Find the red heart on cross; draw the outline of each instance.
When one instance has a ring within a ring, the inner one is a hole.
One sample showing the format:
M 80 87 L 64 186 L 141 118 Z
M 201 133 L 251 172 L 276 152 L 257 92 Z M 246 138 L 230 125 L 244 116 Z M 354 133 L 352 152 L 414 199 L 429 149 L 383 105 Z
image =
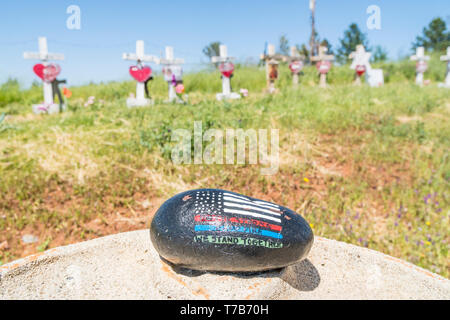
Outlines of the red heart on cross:
M 130 75 L 137 81 L 140 82 L 144 82 L 151 78 L 152 70 L 149 66 L 145 66 L 140 68 L 136 66 L 131 66 L 129 70 Z
M 316 65 L 317 70 L 318 68 L 319 73 L 324 74 L 328 73 L 331 67 L 331 62 L 329 61 L 319 61 Z
M 234 67 L 233 63 L 229 62 L 226 62 L 221 64 L 220 63 L 219 68 L 220 71 L 225 77 L 230 78 L 234 71 Z
M 366 67 L 363 65 L 357 65 L 355 69 L 357 74 L 359 75 L 357 76 L 360 76 L 366 72 Z
M 46 66 L 42 64 L 36 64 L 33 68 L 33 70 L 37 76 L 46 82 L 53 82 L 59 74 L 61 71 L 61 67 L 57 64 L 50 64 Z
M 297 74 L 303 69 L 303 65 L 304 66 L 302 61 L 295 61 L 291 63 L 290 62 L 289 69 L 290 69 L 292 73 Z

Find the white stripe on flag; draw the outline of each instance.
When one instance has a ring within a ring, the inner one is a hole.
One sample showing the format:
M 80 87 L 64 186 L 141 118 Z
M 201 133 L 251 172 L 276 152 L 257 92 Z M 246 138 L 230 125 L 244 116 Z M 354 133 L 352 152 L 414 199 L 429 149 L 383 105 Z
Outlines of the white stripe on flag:
M 261 218 L 271 220 L 276 222 L 281 223 L 281 220 L 273 217 L 260 214 L 247 211 L 243 210 L 232 209 L 224 208 L 224 212 L 227 213 L 242 214 L 240 215 L 252 216 L 257 218 Z
M 272 211 L 253 206 L 254 205 L 242 204 L 235 203 L 229 202 L 224 202 L 224 205 L 229 207 L 233 207 L 251 210 L 254 210 L 270 214 L 280 216 L 281 214 L 277 212 Z
M 229 201 L 243 203 L 259 207 L 268 209 L 272 209 L 275 210 L 280 211 L 280 210 L 271 206 L 259 204 L 252 202 L 249 200 L 242 200 L 237 198 L 225 196 L 224 199 Z
M 264 205 L 273 206 L 273 207 L 278 209 L 280 207 L 277 205 L 269 202 L 261 201 L 252 201 L 255 203 Z
M 241 196 L 233 194 L 228 193 L 224 193 L 224 196 L 229 196 L 239 198 L 245 200 L 250 201 L 248 198 Z
M 279 207 L 278 205 L 265 201 L 251 200 L 247 198 L 240 196 L 232 194 L 226 193 L 224 193 L 225 196 L 229 196 L 234 197 L 247 201 L 257 204 L 260 204 L 266 206 L 271 206 L 278 209 Z

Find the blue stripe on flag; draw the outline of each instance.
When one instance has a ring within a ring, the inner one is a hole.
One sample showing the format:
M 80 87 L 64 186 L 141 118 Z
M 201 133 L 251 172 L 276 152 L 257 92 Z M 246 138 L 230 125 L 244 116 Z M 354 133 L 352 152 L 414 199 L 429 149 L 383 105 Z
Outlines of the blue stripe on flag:
M 284 237 L 279 233 L 278 233 L 266 230 L 262 230 L 257 228 L 249 228 L 241 226 L 239 227 L 229 227 L 210 225 L 196 225 L 195 227 L 195 231 L 213 231 L 234 232 L 240 232 L 259 235 L 270 237 L 278 239 L 282 239 Z

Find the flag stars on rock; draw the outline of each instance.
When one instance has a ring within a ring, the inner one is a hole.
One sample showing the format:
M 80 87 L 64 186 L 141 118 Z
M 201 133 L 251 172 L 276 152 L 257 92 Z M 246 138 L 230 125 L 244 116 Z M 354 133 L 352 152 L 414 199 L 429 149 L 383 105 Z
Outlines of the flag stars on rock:
M 229 213 L 260 218 L 274 221 L 280 223 L 281 212 L 278 206 L 265 201 L 253 201 L 248 198 L 228 193 L 218 194 L 217 200 L 214 194 L 203 193 L 201 194 L 196 194 L 195 202 L 194 204 L 196 208 L 196 213 L 218 214 Z

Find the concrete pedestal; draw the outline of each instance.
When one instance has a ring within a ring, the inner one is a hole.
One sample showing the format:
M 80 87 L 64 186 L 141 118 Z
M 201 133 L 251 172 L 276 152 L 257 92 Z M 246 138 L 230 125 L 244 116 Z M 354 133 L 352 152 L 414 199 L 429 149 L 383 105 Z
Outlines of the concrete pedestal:
M 0 267 L 0 299 L 185 299 L 219 299 L 223 300 L 248 299 L 436 299 L 450 299 L 450 281 L 436 274 L 399 259 L 365 248 L 315 236 L 314 244 L 307 258 L 301 262 L 282 269 L 268 272 L 248 274 L 242 273 L 212 273 L 173 268 L 162 260 L 151 244 L 149 230 L 144 230 L 118 234 L 76 244 L 49 250 L 8 264 Z

